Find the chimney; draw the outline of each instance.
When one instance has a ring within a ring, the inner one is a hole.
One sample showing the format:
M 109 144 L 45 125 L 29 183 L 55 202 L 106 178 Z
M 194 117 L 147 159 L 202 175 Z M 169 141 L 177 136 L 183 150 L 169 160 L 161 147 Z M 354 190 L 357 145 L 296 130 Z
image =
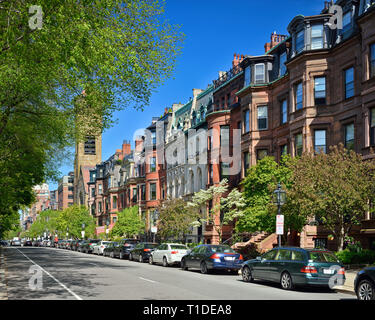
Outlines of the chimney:
M 135 140 L 135 151 L 138 152 L 142 152 L 143 150 L 144 138 L 141 136 L 137 136 Z
M 124 140 L 122 146 L 121 154 L 119 155 L 119 159 L 122 160 L 125 156 L 130 154 L 131 152 L 131 146 L 130 141 Z
M 271 34 L 271 42 L 265 44 L 265 52 L 267 52 L 286 39 L 287 36 L 285 35 L 280 35 L 276 33 L 276 31 L 274 31 L 274 33 Z
M 232 68 L 234 68 L 240 64 L 243 60 L 245 57 L 242 53 L 241 55 L 239 54 L 234 53 L 234 57 L 232 63 Z

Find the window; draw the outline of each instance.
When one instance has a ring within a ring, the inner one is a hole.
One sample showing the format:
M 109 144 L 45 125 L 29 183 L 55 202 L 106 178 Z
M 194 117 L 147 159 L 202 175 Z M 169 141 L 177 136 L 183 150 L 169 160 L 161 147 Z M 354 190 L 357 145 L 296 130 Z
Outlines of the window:
M 279 250 L 275 260 L 291 260 L 291 251 L 289 250 Z
M 73 199 L 73 195 L 71 194 L 69 194 L 68 197 L 68 199 Z
M 255 66 L 255 83 L 264 83 L 265 81 L 265 65 L 263 64 L 258 64 L 256 65 Z
M 156 183 L 151 183 L 150 186 L 150 200 L 156 200 Z
M 155 172 L 156 170 L 156 157 L 151 157 L 150 160 L 150 172 Z
M 304 30 L 303 30 L 299 32 L 298 31 L 296 38 L 296 52 L 297 54 L 304 50 Z
M 225 125 L 226 126 L 220 126 L 220 143 L 221 147 L 229 147 L 229 126 Z
M 141 200 L 146 200 L 146 189 L 145 185 L 141 185 L 140 187 L 141 189 L 141 193 L 140 197 L 141 195 Z
M 370 111 L 370 145 L 375 145 L 375 108 L 372 108 Z
M 315 130 L 314 135 L 314 148 L 315 152 L 319 154 L 320 152 L 326 153 L 326 130 Z
M 354 123 L 350 123 L 352 124 L 345 125 L 344 129 L 345 133 L 345 148 L 349 150 L 354 150 Z
M 311 48 L 312 50 L 316 49 L 320 49 L 323 48 L 323 25 L 313 25 L 311 29 Z
M 288 154 L 288 151 L 287 144 L 283 145 L 281 145 L 280 148 L 280 159 L 283 155 L 284 156 Z
M 102 212 L 102 202 L 101 201 L 97 204 L 99 204 L 99 212 Z
M 133 193 L 132 202 L 137 202 L 138 200 L 138 192 L 137 188 L 134 188 L 132 189 Z
M 246 133 L 250 131 L 249 126 L 250 122 L 249 121 L 249 110 L 246 110 L 244 113 L 244 129 L 245 129 L 244 133 Z
M 315 101 L 315 105 L 325 105 L 326 103 L 326 78 L 324 77 L 316 77 L 314 80 L 314 89 Z
M 345 75 L 345 99 L 348 99 L 354 96 L 354 68 L 352 67 L 348 69 L 347 69 L 344 71 Z
M 94 155 L 96 154 L 95 137 L 89 136 L 91 137 L 87 137 L 85 142 L 84 145 L 84 154 L 87 155 Z
M 269 251 L 266 253 L 262 255 L 262 259 L 269 260 L 274 260 L 275 256 L 277 252 L 277 250 L 273 250 Z
M 303 87 L 302 82 L 298 84 L 297 83 L 295 90 L 295 100 L 296 110 L 298 110 L 302 109 L 303 105 Z
M 286 67 L 285 62 L 286 64 L 287 55 L 285 51 L 282 55 L 281 53 L 280 59 L 279 74 L 279 76 L 283 76 L 286 72 Z
M 351 27 L 352 13 L 351 11 L 347 12 L 343 15 L 343 28 L 342 33 L 344 33 L 349 30 L 350 30 Z
M 155 145 L 156 145 L 156 133 L 154 130 L 152 133 L 152 144 Z
M 268 155 L 268 150 L 266 149 L 258 149 L 257 152 L 257 160 L 261 160 Z
M 244 161 L 243 159 L 244 163 L 244 172 L 246 176 L 246 171 L 249 169 L 250 165 L 250 156 L 249 152 L 244 152 L 243 157 Z
M 117 209 L 117 198 L 115 195 L 113 198 L 112 205 L 113 203 L 113 208 L 116 209 Z
M 302 138 L 302 134 L 299 134 L 295 135 L 295 156 L 301 156 L 303 151 L 303 145 Z
M 299 251 L 292 250 L 294 251 L 292 251 L 291 260 L 294 261 L 304 261 L 305 259 L 303 252 Z
M 220 178 L 221 180 L 226 178 L 227 179 L 229 178 L 230 174 L 230 164 L 228 163 L 222 163 L 220 164 L 221 170 L 220 174 L 221 176 Z
M 375 77 L 375 43 L 370 46 L 370 77 Z
M 102 194 L 102 184 L 99 184 L 98 187 L 98 194 Z
M 251 67 L 249 66 L 245 68 L 245 85 L 244 85 L 245 87 L 250 85 L 251 83 Z
M 261 106 L 257 108 L 258 127 L 258 130 L 264 130 L 268 128 L 268 107 L 266 106 Z
M 281 118 L 281 124 L 285 124 L 287 121 L 288 115 L 287 100 L 283 100 L 281 104 L 281 115 L 280 120 Z
M 95 197 L 95 188 L 92 188 L 91 191 L 91 196 L 94 197 Z

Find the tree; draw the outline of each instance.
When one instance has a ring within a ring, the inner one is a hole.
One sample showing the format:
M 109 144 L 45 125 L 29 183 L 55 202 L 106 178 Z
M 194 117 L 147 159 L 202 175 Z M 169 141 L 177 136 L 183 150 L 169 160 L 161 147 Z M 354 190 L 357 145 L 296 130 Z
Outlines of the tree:
M 222 236 L 223 226 L 229 224 L 243 216 L 245 207 L 245 199 L 242 194 L 235 188 L 229 192 L 228 179 L 223 179 L 217 186 L 213 185 L 206 190 L 201 190 L 193 195 L 191 202 L 188 203 L 188 206 L 194 209 L 197 213 L 201 212 L 202 208 L 206 208 L 208 203 L 213 200 L 214 204 L 213 206 L 208 212 L 208 219 L 202 218 L 198 224 L 205 221 L 212 225 L 218 235 L 220 244 L 222 241 Z M 217 217 L 218 213 L 221 217 Z
M 43 11 L 41 28 L 33 28 L 35 16 L 30 16 L 29 9 L 36 2 L 30 0 L 2 0 L 0 8 L 0 205 L 0 215 L 10 215 L 33 202 L 32 186 L 57 177 L 57 169 L 61 160 L 67 156 L 67 149 L 86 137 L 90 132 L 101 132 L 113 124 L 112 116 L 115 111 L 131 106 L 142 110 L 149 102 L 150 97 L 155 88 L 172 75 L 177 56 L 180 51 L 182 37 L 177 26 L 169 24 L 163 17 L 164 6 L 162 1 L 134 0 L 123 1 L 117 0 L 100 1 L 96 0 L 79 1 L 73 0 L 39 0 L 37 3 Z M 79 121 L 86 121 L 84 126 L 79 125 Z
M 344 238 L 349 234 L 350 230 L 353 225 L 358 225 L 363 217 L 365 212 L 372 210 L 370 204 L 374 203 L 375 191 L 374 181 L 375 169 L 375 161 L 371 159 L 363 160 L 362 156 L 352 151 L 346 150 L 341 143 L 339 146 L 331 147 L 328 154 L 321 153 L 316 155 L 309 153 L 304 154 L 299 161 L 294 163 L 291 167 L 293 171 L 293 183 L 288 193 L 289 205 L 289 210 L 297 211 L 313 220 L 318 221 L 325 227 L 330 230 L 337 240 L 339 250 L 343 249 Z
M 59 214 L 56 223 L 56 231 L 59 238 L 65 238 L 67 232 L 69 235 L 69 237 L 78 239 L 82 237 L 81 231 L 85 231 L 85 238 L 91 238 L 95 236 L 95 231 L 96 225 L 95 221 L 93 217 L 89 212 L 87 208 L 83 206 L 73 205 L 59 212 Z M 86 225 L 84 229 L 82 229 L 82 224 Z
M 122 211 L 118 213 L 118 219 L 115 225 L 112 229 L 110 233 L 110 237 L 127 237 L 132 238 L 130 237 L 138 236 L 145 228 L 144 222 L 139 215 L 139 206 L 132 206 L 134 207 L 126 208 Z
M 158 225 L 158 235 L 164 240 L 171 239 L 184 239 L 186 234 L 190 232 L 193 223 L 199 218 L 199 214 L 194 210 L 190 207 L 186 206 L 186 202 L 181 199 L 172 199 L 164 201 L 162 205 L 158 209 L 160 215 Z
M 260 231 L 275 232 L 276 210 L 275 206 L 272 202 L 272 195 L 279 181 L 287 190 L 290 186 L 291 182 L 290 180 L 292 172 L 289 166 L 294 160 L 288 156 L 284 156 L 279 164 L 275 161 L 273 157 L 266 157 L 258 161 L 256 165 L 251 167 L 248 171 L 246 176 L 242 183 L 246 206 L 243 217 L 240 218 L 236 226 L 238 232 L 251 232 Z M 284 221 L 285 225 L 285 229 L 291 228 L 295 230 L 303 227 L 304 223 L 303 218 L 300 223 L 295 223 L 299 220 L 287 213 L 284 206 L 282 211 L 285 217 Z

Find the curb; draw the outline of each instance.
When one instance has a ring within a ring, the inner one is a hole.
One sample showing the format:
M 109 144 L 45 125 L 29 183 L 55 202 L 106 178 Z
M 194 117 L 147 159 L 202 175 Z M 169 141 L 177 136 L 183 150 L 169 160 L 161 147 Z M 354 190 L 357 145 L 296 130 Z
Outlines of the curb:
M 0 300 L 8 300 L 7 288 L 6 275 L 6 267 L 5 265 L 6 259 L 3 253 L 3 249 L 1 247 L 0 250 Z
M 333 290 L 337 291 L 335 292 L 345 293 L 343 294 L 348 294 L 352 295 L 356 297 L 356 293 L 353 290 L 341 288 L 333 288 Z

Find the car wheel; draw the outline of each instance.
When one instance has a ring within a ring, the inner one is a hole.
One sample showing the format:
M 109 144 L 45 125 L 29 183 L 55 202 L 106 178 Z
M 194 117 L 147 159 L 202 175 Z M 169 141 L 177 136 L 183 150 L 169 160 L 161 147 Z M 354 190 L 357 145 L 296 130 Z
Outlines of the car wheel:
M 207 265 L 204 261 L 202 263 L 201 261 L 200 269 L 202 274 L 208 274 L 208 270 Z
M 287 272 L 283 272 L 280 279 L 280 282 L 282 289 L 286 290 L 290 290 L 293 289 L 293 284 L 292 279 L 289 273 Z
M 149 264 L 152 265 L 154 264 L 152 254 L 149 259 Z
M 375 300 L 375 286 L 369 280 L 365 279 L 363 280 L 361 280 L 358 286 L 357 291 L 357 296 L 359 300 Z
M 244 282 L 253 282 L 254 278 L 253 279 L 252 273 L 249 267 L 247 267 L 247 266 L 243 268 L 242 273 L 242 278 Z
M 121 259 L 123 259 L 123 255 L 121 251 L 120 253 L 119 255 L 119 259 L 123 260 Z
M 163 257 L 163 265 L 164 267 L 168 267 L 169 265 L 166 257 Z
M 184 270 L 188 270 L 188 266 L 187 268 L 185 259 L 182 259 L 181 262 L 181 269 Z
M 133 257 L 131 253 L 129 255 L 129 261 L 133 261 Z
M 140 253 L 138 260 L 140 263 L 143 263 L 143 258 L 141 254 Z

